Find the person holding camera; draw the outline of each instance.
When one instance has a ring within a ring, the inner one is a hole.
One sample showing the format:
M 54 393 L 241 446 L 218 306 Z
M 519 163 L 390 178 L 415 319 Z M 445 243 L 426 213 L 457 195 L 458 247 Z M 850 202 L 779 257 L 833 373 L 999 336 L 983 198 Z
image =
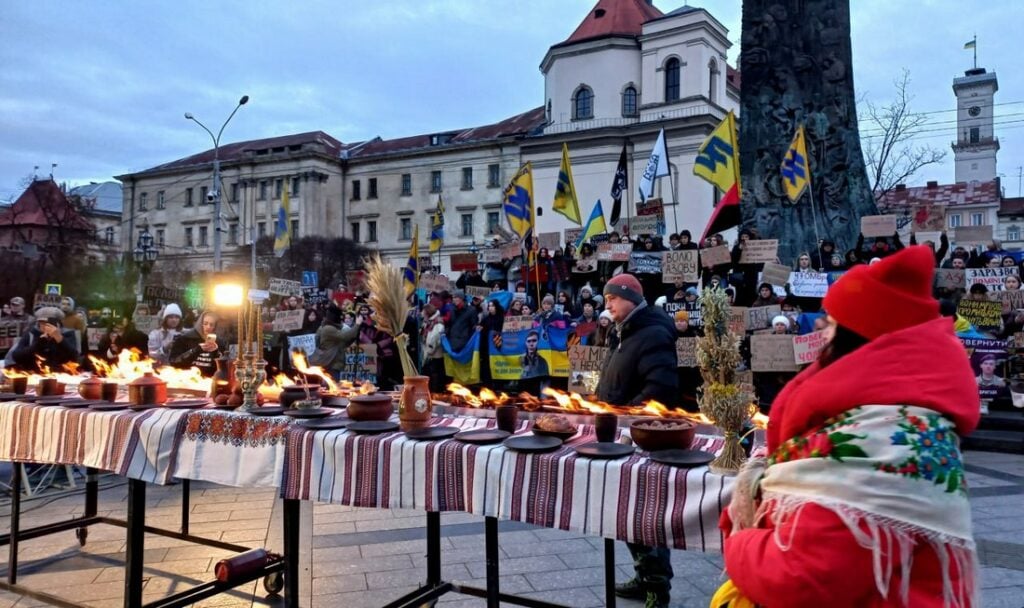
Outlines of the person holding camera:
M 79 355 L 74 332 L 63 328 L 64 313 L 57 307 L 42 307 L 36 313 L 36 324 L 22 335 L 18 343 L 8 353 L 6 363 L 21 370 L 39 372 L 44 366 L 52 370 L 60 370 L 65 364 L 77 361 Z
M 216 371 L 216 365 L 215 360 L 221 357 L 226 351 L 226 342 L 218 339 L 215 333 L 219 318 L 215 313 L 205 312 L 200 315 L 195 327 L 184 332 L 177 336 L 172 344 L 169 358 L 172 366 L 184 369 L 194 367 L 198 368 L 204 377 L 212 377 Z

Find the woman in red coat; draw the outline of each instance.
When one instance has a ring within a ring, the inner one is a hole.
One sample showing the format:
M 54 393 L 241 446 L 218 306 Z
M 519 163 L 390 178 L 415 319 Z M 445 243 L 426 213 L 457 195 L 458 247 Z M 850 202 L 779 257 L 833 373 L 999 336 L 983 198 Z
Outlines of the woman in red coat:
M 977 564 L 958 438 L 972 432 L 980 418 L 977 389 L 965 351 L 953 334 L 953 321 L 939 316 L 938 302 L 931 297 L 934 259 L 926 247 L 914 246 L 873 265 L 853 268 L 830 289 L 824 301 L 834 336 L 818 360 L 789 383 L 774 402 L 768 429 L 769 459 L 746 466 L 737 479 L 735 496 L 722 519 L 725 565 L 735 594 L 763 607 L 977 607 Z M 722 590 L 711 605 L 729 605 Z

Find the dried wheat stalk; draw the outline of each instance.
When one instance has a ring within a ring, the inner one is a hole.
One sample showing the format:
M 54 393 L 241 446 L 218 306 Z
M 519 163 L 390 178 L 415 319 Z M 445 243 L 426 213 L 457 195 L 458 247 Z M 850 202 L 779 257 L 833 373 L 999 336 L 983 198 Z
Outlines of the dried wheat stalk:
M 366 284 L 370 293 L 369 304 L 374 311 L 377 324 L 380 329 L 395 338 L 405 377 L 420 375 L 407 349 L 408 337 L 403 330 L 410 308 L 405 292 L 402 269 L 382 260 L 379 255 L 375 255 L 366 260 L 367 275 Z

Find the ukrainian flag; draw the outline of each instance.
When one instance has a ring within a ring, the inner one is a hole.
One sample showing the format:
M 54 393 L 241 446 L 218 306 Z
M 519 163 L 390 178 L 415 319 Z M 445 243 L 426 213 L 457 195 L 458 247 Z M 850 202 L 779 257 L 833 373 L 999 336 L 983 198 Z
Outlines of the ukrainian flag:
M 602 205 L 600 199 L 596 203 L 583 231 L 575 244 L 577 250 L 589 239 L 598 234 L 603 234 L 607 233 L 607 226 L 604 218 Z
M 740 170 L 738 141 L 734 114 L 731 110 L 722 122 L 712 132 L 701 146 L 695 160 L 693 173 L 716 186 L 721 192 L 725 193 L 724 199 L 739 201 L 740 197 Z
M 414 226 L 413 238 L 406 267 L 403 269 L 403 280 L 405 288 L 406 298 L 416 291 L 419 273 L 418 264 L 418 225 Z
M 581 225 L 580 212 L 572 174 L 571 166 L 567 144 L 563 143 L 562 157 L 552 209 L 561 214 L 577 225 Z
M 285 178 L 282 198 L 275 222 L 275 231 L 274 252 L 277 257 L 281 257 L 290 245 L 291 238 L 290 221 L 290 178 Z
M 444 206 L 443 201 L 439 194 L 438 204 L 432 219 L 430 242 L 430 252 L 434 253 L 440 250 L 443 245 L 444 239 Z
M 447 336 L 442 336 L 442 346 L 444 351 L 445 373 L 458 383 L 464 385 L 480 384 L 480 360 L 479 351 L 480 331 L 476 330 L 463 349 L 457 353 L 453 351 Z
M 810 175 L 804 127 L 801 124 L 798 128 L 782 162 L 781 169 L 782 182 L 789 200 L 794 203 L 800 198 L 808 186 Z
M 534 226 L 532 164 L 528 162 L 520 168 L 504 192 L 504 212 L 511 229 L 521 238 L 526 238 Z

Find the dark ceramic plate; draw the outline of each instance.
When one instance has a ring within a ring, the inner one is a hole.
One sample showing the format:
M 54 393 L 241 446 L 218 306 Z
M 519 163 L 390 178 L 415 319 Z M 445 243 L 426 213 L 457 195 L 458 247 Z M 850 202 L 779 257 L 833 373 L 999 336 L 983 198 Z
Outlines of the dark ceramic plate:
M 18 400 L 22 400 L 26 395 L 20 395 L 13 393 L 0 393 L 0 402 L 5 402 Z
M 88 406 L 91 410 L 104 412 L 111 411 L 117 411 L 127 409 L 131 404 L 124 402 L 103 402 Z
M 59 403 L 60 406 L 71 409 L 90 407 L 97 404 L 104 404 L 108 402 L 101 400 L 71 399 L 67 399 Z
M 406 432 L 406 436 L 411 439 L 418 440 L 435 440 L 446 439 L 454 436 L 460 432 L 457 427 L 449 426 L 429 426 L 418 429 L 414 429 Z
M 504 446 L 512 450 L 524 452 L 545 452 L 554 450 L 560 447 L 563 442 L 560 438 L 551 436 L 522 435 L 508 438 L 503 443 Z
M 324 418 L 332 415 L 336 412 L 333 409 L 320 407 L 319 408 L 299 409 L 294 408 L 285 410 L 283 414 L 292 418 L 305 419 L 309 419 Z
M 282 415 L 286 410 L 286 408 L 279 406 L 264 406 L 255 408 L 248 413 L 258 416 L 273 416 Z
M 376 434 L 394 431 L 399 429 L 399 425 L 392 421 L 358 421 L 356 422 L 350 422 L 346 425 L 348 430 L 356 433 L 365 434 Z
M 332 418 L 328 418 L 301 420 L 296 423 L 299 427 L 316 430 L 329 430 L 344 429 L 350 424 L 349 420 L 337 416 Z
M 495 429 L 476 429 L 474 430 L 463 431 L 454 435 L 454 439 L 467 443 L 482 445 L 498 443 L 508 438 L 511 434 L 506 431 Z
M 60 396 L 48 396 L 46 397 L 40 397 L 35 400 L 36 405 L 45 406 L 52 406 L 61 405 L 70 400 Z
M 578 428 L 568 431 L 558 431 L 546 430 L 538 428 L 535 424 L 532 429 L 533 434 L 539 436 L 546 436 L 555 437 L 566 440 L 575 436 L 578 432 Z
M 148 404 L 130 404 L 129 407 L 132 410 L 137 412 L 142 411 L 163 407 L 163 404 L 150 403 Z
M 715 458 L 714 454 L 698 450 L 670 449 L 651 452 L 650 457 L 653 461 L 674 466 L 687 468 L 696 467 L 708 464 Z
M 195 409 L 203 407 L 210 403 L 209 399 L 181 399 L 183 400 L 168 401 L 164 406 L 170 409 Z
M 576 453 L 582 456 L 598 459 L 613 459 L 627 456 L 635 452 L 635 447 L 631 445 L 626 445 L 613 442 L 590 442 L 575 447 Z

